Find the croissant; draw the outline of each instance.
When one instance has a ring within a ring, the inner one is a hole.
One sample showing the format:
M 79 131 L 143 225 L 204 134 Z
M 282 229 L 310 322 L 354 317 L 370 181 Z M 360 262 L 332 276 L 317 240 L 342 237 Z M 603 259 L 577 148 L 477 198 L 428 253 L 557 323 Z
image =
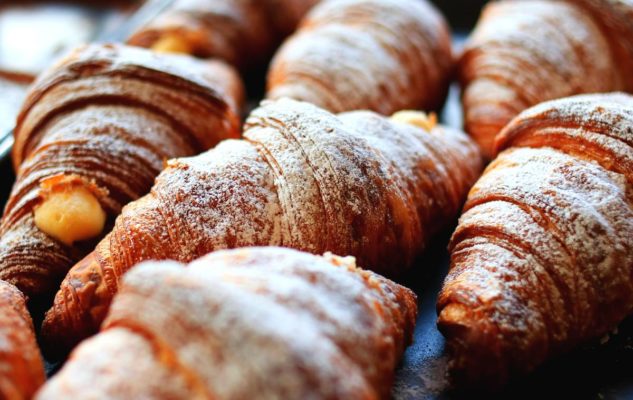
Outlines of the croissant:
M 128 39 L 129 44 L 163 51 L 187 53 L 204 58 L 215 57 L 242 68 L 257 66 L 270 57 L 275 47 L 282 39 L 293 31 L 301 18 L 318 0 L 176 0 L 157 17 L 141 28 Z
M 498 387 L 512 377 L 529 372 L 549 358 L 567 351 L 582 343 L 607 333 L 633 311 L 633 96 L 612 94 L 579 96 L 544 103 L 521 113 L 501 132 L 496 141 L 497 151 L 502 151 L 471 190 L 458 226 L 450 244 L 451 268 L 438 300 L 439 328 L 444 334 L 453 357 L 452 368 L 456 379 L 470 384 Z
M 45 378 L 44 367 L 36 341 L 32 321 L 26 307 L 25 299 L 22 293 L 11 284 L 0 281 L 0 341 L 1 345 L 0 354 L 0 398 L 10 400 L 30 399 L 38 388 L 44 383 Z
M 124 204 L 148 192 L 165 159 L 199 153 L 225 138 L 239 136 L 238 110 L 241 99 L 241 84 L 235 72 L 219 62 L 202 62 L 180 56 L 155 55 L 146 50 L 114 45 L 91 45 L 77 50 L 41 77 L 31 90 L 17 121 L 13 159 L 17 178 L 0 224 L 0 278 L 14 284 L 30 297 L 51 297 L 68 269 L 89 252 L 108 229 Z
M 401 122 L 395 122 L 370 112 L 356 112 L 335 116 L 310 104 L 284 99 L 266 102 L 247 119 L 243 140 L 228 140 L 198 157 L 172 160 L 158 178 L 149 195 L 125 207 L 113 230 L 94 251 L 69 271 L 43 324 L 43 336 L 49 350 L 61 352 L 97 330 L 105 315 L 122 274 L 139 262 L 150 259 L 170 259 L 187 262 L 217 249 L 253 246 L 285 246 L 317 254 L 327 251 L 356 256 L 360 265 L 366 265 L 383 274 L 398 276 L 411 265 L 433 233 L 445 227 L 456 217 L 468 189 L 478 176 L 482 162 L 476 146 L 464 133 L 438 127 L 429 131 Z M 406 115 L 397 118 L 414 120 Z
M 633 91 L 633 4 L 629 1 L 607 0 L 581 0 L 562 2 L 538 0 L 534 1 L 501 1 L 488 4 L 459 61 L 459 73 L 463 89 L 463 104 L 466 131 L 475 138 L 487 157 L 492 157 L 494 136 L 521 111 L 544 101 L 585 93 L 620 91 Z
M 453 62 L 449 29 L 443 17 L 431 4 L 424 0 L 332 0 L 323 1 L 314 7 L 302 23 L 298 31 L 286 41 L 274 57 L 269 70 L 267 97 L 273 99 L 287 97 L 310 102 L 336 113 L 350 110 L 367 109 L 387 115 L 402 109 L 437 109 L 443 104 L 452 70 Z
M 264 247 L 221 251 L 206 256 L 186 266 L 172 262 L 150 262 L 136 267 L 124 277 L 121 289 L 99 334 L 83 343 L 74 351 L 65 366 L 40 392 L 36 399 L 98 398 L 207 399 L 369 399 L 388 398 L 396 366 L 406 346 L 411 342 L 417 309 L 415 295 L 409 290 L 376 274 L 357 268 L 352 257 L 342 258 L 328 254 L 322 257 L 288 249 Z

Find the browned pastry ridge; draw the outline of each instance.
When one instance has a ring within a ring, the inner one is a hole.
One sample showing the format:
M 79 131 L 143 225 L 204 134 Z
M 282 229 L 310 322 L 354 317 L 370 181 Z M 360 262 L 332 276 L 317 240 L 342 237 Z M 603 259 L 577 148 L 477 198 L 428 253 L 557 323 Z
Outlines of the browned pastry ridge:
M 17 122 L 13 158 L 17 178 L 0 224 L 0 278 L 14 284 L 30 297 L 51 296 L 70 267 L 94 248 L 125 204 L 147 193 L 167 158 L 196 154 L 215 145 L 221 139 L 239 136 L 240 126 L 238 111 L 242 94 L 241 82 L 232 68 L 218 62 L 203 62 L 181 56 L 156 55 L 144 49 L 111 45 L 92 45 L 78 49 L 41 77 L 30 91 Z
M 250 116 L 245 127 L 244 140 L 230 140 L 197 157 L 171 160 L 148 195 L 125 207 L 113 230 L 92 253 L 70 270 L 43 325 L 43 336 L 50 349 L 59 351 L 96 332 L 106 313 L 123 273 L 139 262 L 150 259 L 170 259 L 187 262 L 217 249 L 253 246 L 283 246 L 318 254 L 328 251 L 357 257 L 359 263 L 388 276 L 397 276 L 410 267 L 432 235 L 452 222 L 459 211 L 469 187 L 479 175 L 482 164 L 476 145 L 463 133 L 440 127 L 428 131 L 408 124 L 396 122 L 368 111 L 333 115 L 313 105 L 288 99 L 266 102 Z
M 32 398 L 37 389 L 44 383 L 45 379 L 44 367 L 36 341 L 32 322 L 25 303 L 25 299 L 22 293 L 12 285 L 0 280 L 0 398 L 7 400 L 24 400 Z
M 427 0 L 324 0 L 314 7 L 303 21 L 298 31 L 286 41 L 274 57 L 269 70 L 267 97 L 272 99 L 286 97 L 307 101 L 336 113 L 353 110 L 368 109 L 386 115 L 405 109 L 417 109 L 432 110 L 439 108 L 444 102 L 453 68 L 450 31 L 442 15 Z
M 126 275 L 100 333 L 80 345 L 71 355 L 65 366 L 40 392 L 36 399 L 102 398 L 132 399 L 139 398 L 168 399 L 388 399 L 396 366 L 411 340 L 417 312 L 416 297 L 411 291 L 374 273 L 357 268 L 352 257 L 342 258 L 328 254 L 322 257 L 283 248 L 266 247 L 218 251 L 185 266 L 172 262 L 149 262 L 134 268 Z
M 492 157 L 494 136 L 514 117 L 522 111 L 541 102 L 583 93 L 622 91 L 633 92 L 633 7 L 632 0 L 580 0 L 558 1 L 532 0 L 491 2 L 487 5 L 478 24 L 467 45 L 459 63 L 459 73 L 463 88 L 463 101 L 466 131 L 473 136 L 487 156 Z
M 293 31 L 301 18 L 319 0 L 176 0 L 159 16 L 136 32 L 128 40 L 128 44 L 162 50 L 186 53 L 202 58 L 217 57 L 243 69 L 259 65 L 272 55 L 274 49 L 282 39 Z
M 465 209 L 450 245 L 451 268 L 438 301 L 439 326 L 453 355 L 454 376 L 469 383 L 498 386 L 514 376 L 529 372 L 549 358 L 607 333 L 633 312 L 633 96 L 621 94 L 577 96 L 545 103 L 523 112 L 501 132 L 496 144 L 499 154 L 470 192 Z

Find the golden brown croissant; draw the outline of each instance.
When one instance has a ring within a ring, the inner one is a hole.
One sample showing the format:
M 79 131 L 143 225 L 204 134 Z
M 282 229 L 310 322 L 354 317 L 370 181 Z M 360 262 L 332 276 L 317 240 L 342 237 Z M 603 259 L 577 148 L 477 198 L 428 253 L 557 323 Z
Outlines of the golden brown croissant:
M 380 273 L 397 276 L 410 266 L 432 234 L 449 224 L 459 211 L 468 189 L 478 176 L 482 165 L 476 145 L 463 133 L 438 127 L 428 131 L 405 123 L 395 122 L 371 112 L 356 112 L 335 116 L 310 104 L 284 99 L 266 102 L 248 118 L 243 140 L 224 141 L 214 149 L 197 157 L 172 160 L 158 178 L 150 194 L 125 207 L 112 232 L 97 246 L 96 250 L 70 270 L 44 323 L 43 334 L 51 349 L 60 350 L 95 332 L 105 315 L 122 274 L 140 261 L 151 259 L 171 259 L 186 262 L 218 249 L 251 246 L 285 246 L 318 254 L 326 251 L 357 256 L 360 265 L 366 265 Z
M 367 109 L 387 115 L 402 109 L 437 109 L 444 101 L 453 63 L 449 30 L 442 16 L 431 4 L 424 0 L 327 0 L 318 4 L 308 15 L 297 32 L 283 45 L 273 59 L 268 76 L 268 98 L 288 97 L 310 102 L 333 112 Z
M 406 346 L 411 342 L 417 309 L 415 295 L 409 290 L 376 274 L 357 268 L 352 257 L 342 258 L 328 254 L 322 257 L 287 249 L 266 247 L 221 251 L 208 255 L 186 267 L 173 262 L 151 262 L 136 267 L 125 276 L 100 334 L 77 347 L 64 367 L 39 393 L 38 399 L 100 398 L 209 399 L 367 399 L 389 398 L 395 368 Z
M 31 318 L 27 310 L 23 294 L 11 284 L 0 280 L 0 398 L 7 400 L 15 400 L 30 399 L 38 388 L 44 383 L 45 378 L 44 367 L 36 341 Z
M 606 92 L 622 90 L 633 91 L 633 3 L 629 1 L 611 0 L 581 0 L 564 2 L 533 0 L 491 2 L 485 9 L 475 31 L 469 41 L 459 63 L 460 77 L 462 81 L 466 131 L 476 139 L 486 156 L 492 156 L 494 136 L 514 117 L 523 110 L 544 101 L 584 93 Z
M 128 40 L 129 44 L 173 52 L 181 52 L 204 58 L 214 57 L 222 59 L 241 68 L 252 67 L 260 64 L 271 55 L 275 47 L 282 39 L 293 31 L 301 18 L 318 0 L 175 0 L 162 14 L 132 35 Z
M 126 203 L 146 194 L 166 159 L 199 153 L 225 138 L 239 136 L 238 106 L 241 100 L 241 83 L 233 70 L 221 63 L 197 61 L 186 57 L 157 55 L 143 49 L 109 45 L 92 45 L 76 51 L 38 80 L 25 103 L 16 126 L 13 160 L 18 176 L 0 225 L 0 278 L 16 285 L 29 296 L 51 296 L 69 268 L 91 250 Z
M 446 337 L 453 356 L 453 367 L 456 377 L 470 383 L 498 386 L 512 376 L 528 372 L 549 358 L 608 332 L 633 311 L 633 96 L 613 94 L 578 96 L 541 104 L 522 113 L 500 133 L 496 145 L 500 153 L 471 191 L 457 229 L 451 241 L 452 265 L 438 302 L 439 327 Z

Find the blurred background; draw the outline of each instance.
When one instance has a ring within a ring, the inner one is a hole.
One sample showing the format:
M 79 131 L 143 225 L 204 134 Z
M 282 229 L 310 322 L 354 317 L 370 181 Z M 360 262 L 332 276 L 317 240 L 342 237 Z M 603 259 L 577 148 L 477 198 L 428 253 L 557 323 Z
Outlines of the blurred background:
M 38 73 L 49 65 L 57 56 L 82 43 L 100 39 L 107 39 L 108 33 L 115 32 L 123 26 L 127 20 L 139 7 L 141 3 L 129 1 L 60 1 L 0 0 L 0 139 L 12 128 L 15 116 L 23 100 L 26 88 Z M 6 153 L 7 144 L 3 142 L 0 145 L 0 158 Z
M 131 30 L 153 16 L 174 0 L 149 0 L 145 1 L 123 0 L 78 0 L 72 1 L 0 0 L 0 138 L 10 130 L 14 122 L 14 118 L 23 100 L 26 88 L 36 75 L 50 64 L 57 56 L 82 43 L 93 41 L 112 41 L 123 40 Z M 435 0 L 434 2 L 447 17 L 454 31 L 463 37 L 475 24 L 484 0 Z M 7 144 L 0 143 L 0 159 L 7 151 Z

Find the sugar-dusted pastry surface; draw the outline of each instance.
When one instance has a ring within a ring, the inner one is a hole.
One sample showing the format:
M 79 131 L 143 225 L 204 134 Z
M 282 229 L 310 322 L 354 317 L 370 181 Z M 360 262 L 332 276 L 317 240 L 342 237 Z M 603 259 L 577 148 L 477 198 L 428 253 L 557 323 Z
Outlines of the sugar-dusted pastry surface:
M 453 222 L 470 187 L 480 173 L 482 162 L 476 145 L 463 133 L 436 125 L 431 131 L 365 111 L 335 115 L 307 103 L 286 99 L 266 102 L 247 119 L 243 140 L 229 140 L 196 157 L 171 160 L 148 195 L 126 206 L 111 232 L 93 252 L 70 270 L 45 321 L 43 330 L 48 346 L 59 349 L 72 346 L 79 340 L 95 332 L 106 313 L 121 276 L 136 263 L 152 259 L 170 259 L 187 262 L 214 250 L 250 246 L 285 246 L 317 254 L 328 251 L 357 257 L 359 264 L 389 276 L 399 276 L 410 267 L 433 235 Z
M 31 318 L 26 307 L 24 295 L 11 284 L 0 281 L 0 398 L 12 400 L 29 399 L 45 381 L 44 367 L 36 341 Z
M 124 205 L 148 192 L 156 176 L 169 158 L 196 154 L 212 146 L 222 139 L 240 135 L 239 109 L 242 99 L 241 81 L 231 67 L 215 61 L 203 62 L 180 56 L 157 55 L 146 50 L 119 45 L 92 45 L 78 49 L 47 72 L 31 88 L 16 125 L 13 158 L 17 178 L 0 224 L 0 278 L 14 284 L 30 297 L 51 297 L 70 266 L 82 258 L 107 232 Z
M 416 297 L 411 291 L 376 274 L 357 268 L 352 257 L 342 258 L 328 254 L 322 257 L 283 248 L 246 248 L 213 253 L 186 266 L 171 262 L 141 264 L 127 274 L 100 333 L 79 346 L 59 373 L 39 392 L 38 399 L 94 398 L 126 399 L 131 398 L 169 399 L 174 398 L 218 399 L 254 398 L 267 399 L 368 399 L 389 398 L 395 368 L 406 346 L 410 343 L 416 316 Z
M 324 0 L 314 7 L 302 22 L 297 32 L 286 41 L 276 54 L 269 69 L 267 97 L 274 99 L 288 97 L 313 103 L 334 112 L 368 109 L 387 115 L 403 109 L 434 110 L 443 104 L 453 67 L 450 31 L 442 15 L 427 0 Z
M 472 384 L 498 386 L 515 376 L 529 372 L 548 359 L 591 339 L 598 338 L 613 329 L 633 311 L 633 96 L 621 94 L 579 96 L 544 103 L 522 113 L 503 130 L 497 139 L 496 146 L 500 153 L 471 190 L 462 216 L 450 244 L 451 268 L 438 301 L 439 327 L 446 337 L 452 354 L 454 377 Z
M 633 24 L 633 2 L 607 0 L 603 1 L 584 0 L 574 1 L 521 0 L 494 2 L 487 5 L 477 26 L 466 46 L 459 64 L 459 73 L 462 84 L 466 131 L 476 139 L 487 157 L 492 157 L 494 136 L 513 118 L 522 111 L 541 102 L 582 93 L 610 92 L 620 90 L 633 91 Z

